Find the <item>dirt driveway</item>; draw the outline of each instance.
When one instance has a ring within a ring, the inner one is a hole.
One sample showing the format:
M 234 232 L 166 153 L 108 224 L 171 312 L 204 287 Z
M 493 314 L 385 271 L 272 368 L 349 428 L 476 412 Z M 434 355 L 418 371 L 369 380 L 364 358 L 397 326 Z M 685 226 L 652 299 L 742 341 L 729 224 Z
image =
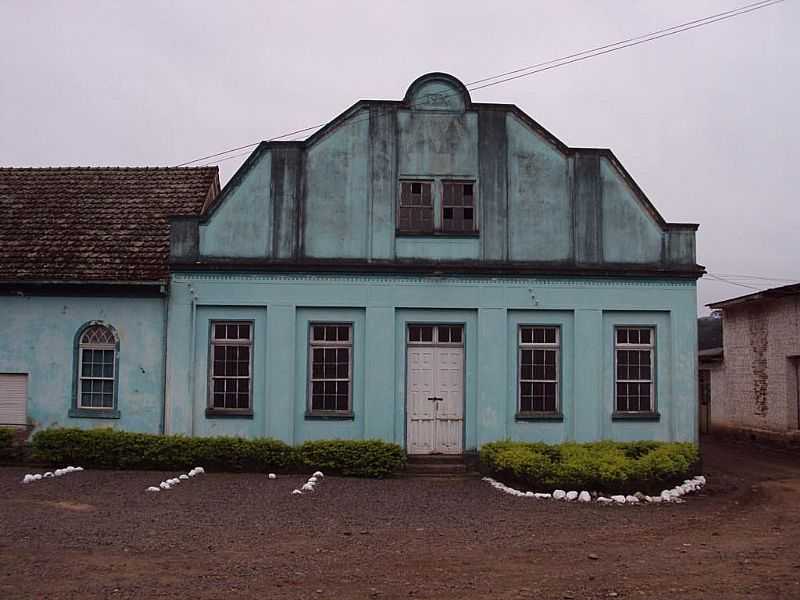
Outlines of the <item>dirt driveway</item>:
M 706 493 L 683 504 L 639 507 L 588 506 L 515 498 L 496 491 L 480 480 L 409 479 L 374 481 L 328 478 L 314 495 L 290 496 L 302 478 L 285 476 L 271 482 L 262 475 L 208 474 L 168 492 L 145 494 L 144 487 L 160 482 L 164 473 L 88 471 L 24 486 L 18 483 L 25 471 L 15 468 L 0 469 L 0 598 L 276 598 L 455 599 L 490 598 L 589 599 L 602 598 L 739 599 L 800 598 L 800 457 L 707 442 L 703 451 L 709 483 Z

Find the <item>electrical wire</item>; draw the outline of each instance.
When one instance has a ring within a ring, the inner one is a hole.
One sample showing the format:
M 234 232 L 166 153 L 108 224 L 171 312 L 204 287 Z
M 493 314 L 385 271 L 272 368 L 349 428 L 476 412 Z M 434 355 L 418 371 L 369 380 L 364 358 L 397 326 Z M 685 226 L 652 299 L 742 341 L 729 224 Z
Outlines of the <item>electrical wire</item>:
M 527 67 L 517 69 L 471 82 L 467 87 L 469 91 L 483 89 L 585 60 L 681 33 L 721 21 L 736 17 L 781 3 L 786 0 L 764 0 L 698 19 L 691 20 L 668 28 L 664 28 L 645 34 L 569 55 Z M 189 165 L 241 150 L 257 146 L 260 141 L 180 163 L 177 167 Z M 276 141 L 283 138 L 321 128 L 327 123 L 321 123 L 269 138 L 265 141 Z M 353 119 L 346 124 L 351 125 L 368 119 Z M 208 164 L 214 164 L 233 157 L 229 157 Z

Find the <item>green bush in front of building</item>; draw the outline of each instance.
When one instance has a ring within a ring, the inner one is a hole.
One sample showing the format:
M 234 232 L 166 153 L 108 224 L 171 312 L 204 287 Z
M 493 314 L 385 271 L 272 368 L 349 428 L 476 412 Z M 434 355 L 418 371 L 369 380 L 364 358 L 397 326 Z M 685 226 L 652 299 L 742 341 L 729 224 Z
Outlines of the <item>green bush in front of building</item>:
M 286 472 L 319 469 L 334 474 L 362 477 L 384 477 L 393 475 L 404 467 L 405 455 L 400 446 L 376 440 L 331 440 L 308 442 L 296 447 L 271 438 L 248 439 L 233 437 L 192 437 L 176 435 L 160 435 L 125 432 L 108 428 L 87 430 L 64 428 L 54 428 L 37 432 L 32 439 L 33 458 L 54 465 L 78 465 L 88 468 L 176 470 L 202 466 L 207 470 L 228 471 L 267 471 Z
M 531 490 L 551 491 L 555 489 L 595 491 L 609 493 L 654 493 L 674 485 L 693 475 L 699 464 L 699 452 L 696 445 L 689 443 L 672 443 L 649 441 L 625 442 L 602 441 L 582 444 L 571 442 L 555 445 L 505 441 L 500 441 L 483 445 L 480 450 L 480 462 L 482 471 L 504 481 L 522 485 Z

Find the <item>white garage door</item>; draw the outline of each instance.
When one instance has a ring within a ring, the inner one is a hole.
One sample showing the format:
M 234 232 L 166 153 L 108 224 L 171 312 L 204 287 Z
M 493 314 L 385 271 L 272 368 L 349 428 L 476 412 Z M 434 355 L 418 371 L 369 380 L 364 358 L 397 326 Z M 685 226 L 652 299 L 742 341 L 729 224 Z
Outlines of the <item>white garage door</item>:
M 27 374 L 0 374 L 0 425 L 25 425 L 27 421 Z

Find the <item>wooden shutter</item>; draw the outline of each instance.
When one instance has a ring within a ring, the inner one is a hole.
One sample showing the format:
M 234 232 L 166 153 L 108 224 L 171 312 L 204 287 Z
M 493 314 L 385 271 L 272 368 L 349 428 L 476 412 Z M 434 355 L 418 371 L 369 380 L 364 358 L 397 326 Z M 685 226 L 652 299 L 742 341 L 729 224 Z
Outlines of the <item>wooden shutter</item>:
M 430 182 L 415 182 L 407 181 L 401 183 L 401 195 L 397 215 L 397 227 L 400 232 L 407 232 L 424 233 L 433 231 L 433 214 L 432 191 Z M 414 185 L 420 186 L 420 193 L 416 194 L 411 192 Z
M 25 425 L 27 421 L 27 374 L 0 374 L 0 425 Z

